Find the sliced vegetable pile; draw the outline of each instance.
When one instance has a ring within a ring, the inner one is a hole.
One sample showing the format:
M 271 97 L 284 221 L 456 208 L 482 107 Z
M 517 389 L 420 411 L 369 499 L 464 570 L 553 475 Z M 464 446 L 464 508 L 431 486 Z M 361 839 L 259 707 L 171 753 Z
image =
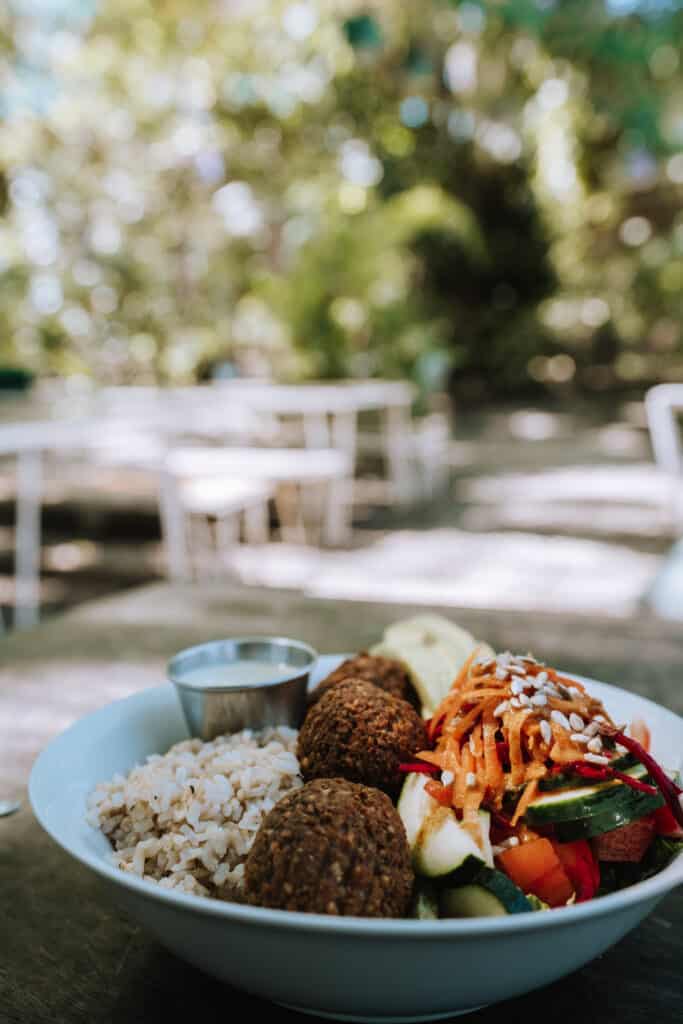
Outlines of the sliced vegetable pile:
M 417 752 L 413 761 L 402 766 L 406 777 L 398 808 L 405 825 L 419 883 L 415 909 L 419 916 L 483 916 L 557 907 L 594 898 L 654 874 L 683 848 L 683 811 L 679 783 L 649 755 L 649 733 L 643 723 L 633 723 L 630 736 L 616 726 L 599 700 L 589 694 L 583 685 L 532 659 L 505 654 L 478 660 L 472 653 L 427 725 L 431 748 Z

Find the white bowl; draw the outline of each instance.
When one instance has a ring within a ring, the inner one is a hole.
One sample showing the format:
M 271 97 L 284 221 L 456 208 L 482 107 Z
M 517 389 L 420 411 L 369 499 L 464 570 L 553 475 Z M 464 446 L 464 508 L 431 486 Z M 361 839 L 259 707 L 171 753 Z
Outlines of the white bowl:
M 39 822 L 66 851 L 103 878 L 120 904 L 178 956 L 236 987 L 307 1012 L 349 1020 L 398 1021 L 426 1020 L 460 1013 L 527 992 L 568 974 L 606 950 L 650 913 L 667 892 L 683 882 L 683 855 L 654 878 L 609 896 L 563 910 L 484 919 L 425 921 L 339 918 L 248 907 L 177 893 L 122 872 L 111 864 L 108 840 L 86 823 L 86 797 L 96 784 L 187 737 L 187 730 L 173 687 L 167 684 L 114 703 L 84 718 L 52 741 L 36 761 L 30 778 L 30 799 Z M 652 729 L 654 755 L 668 767 L 678 767 L 683 746 L 683 719 L 650 701 L 604 684 L 584 680 L 619 722 L 643 717 Z M 341 657 L 321 657 L 311 684 L 333 670 Z

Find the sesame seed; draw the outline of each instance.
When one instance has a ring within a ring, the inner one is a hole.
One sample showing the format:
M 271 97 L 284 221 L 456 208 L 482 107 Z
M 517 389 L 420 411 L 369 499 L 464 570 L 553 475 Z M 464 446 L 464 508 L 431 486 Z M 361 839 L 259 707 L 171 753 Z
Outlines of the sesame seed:
M 599 736 L 595 736 L 587 743 L 588 750 L 596 754 L 600 753 L 602 749 L 602 742 Z
M 474 754 L 476 754 L 476 747 L 473 734 L 471 734 L 469 738 L 469 743 L 468 743 L 470 751 Z
M 574 698 L 577 699 L 584 697 L 584 693 L 576 687 L 569 687 L 568 690 L 569 695 Z
M 584 760 L 598 765 L 605 765 L 609 764 L 609 760 L 607 757 L 593 753 L 586 753 L 584 756 Z
M 502 681 L 506 679 L 508 674 L 506 669 L 500 667 L 496 667 L 495 674 L 496 678 Z
M 514 695 L 518 695 L 522 693 L 524 689 L 524 683 L 519 679 L 515 678 L 512 682 L 510 687 L 511 691 Z
M 579 715 L 574 712 L 572 712 L 569 717 L 570 724 L 572 728 L 576 731 L 583 731 L 584 727 L 584 723 L 583 719 Z
M 510 671 L 513 676 L 523 679 L 526 679 L 526 670 L 523 666 L 513 665 L 510 667 Z
M 513 697 L 510 701 L 510 706 L 518 710 L 521 706 L 519 699 L 517 697 Z
M 542 685 L 548 682 L 548 673 L 545 671 L 540 671 L 536 677 L 536 680 L 539 685 Z
M 532 702 L 530 697 L 524 693 L 520 693 L 519 700 L 522 705 L 528 707 L 532 706 Z
M 602 714 L 597 714 L 599 715 L 594 716 L 594 721 L 603 724 L 607 724 L 607 720 L 606 719 Z
M 580 744 L 588 744 L 589 740 L 589 737 L 582 733 L 573 733 L 569 736 L 572 742 Z
M 494 717 L 500 717 L 508 710 L 510 705 L 509 701 L 506 700 L 499 703 L 493 712 Z
M 568 718 L 560 711 L 556 709 L 551 711 L 551 720 L 562 727 L 568 731 L 570 731 L 571 727 Z
M 475 788 L 477 783 L 476 775 L 472 772 L 468 772 L 466 775 L 466 784 L 468 788 Z
M 454 774 L 452 771 L 444 770 L 441 774 L 441 781 L 444 786 L 447 786 L 453 783 L 454 779 Z
M 543 693 L 537 693 L 530 698 L 530 703 L 535 706 L 543 706 L 547 704 L 547 696 Z
M 562 697 L 559 691 L 552 683 L 546 683 L 544 686 L 544 692 L 549 696 L 558 698 Z
M 550 745 L 552 741 L 552 731 L 551 727 L 549 723 L 546 719 L 542 719 L 540 723 L 540 729 L 541 735 L 544 741 L 548 745 Z
M 595 721 L 593 721 L 588 724 L 584 730 L 585 734 L 592 737 L 596 735 L 599 731 L 599 724 Z

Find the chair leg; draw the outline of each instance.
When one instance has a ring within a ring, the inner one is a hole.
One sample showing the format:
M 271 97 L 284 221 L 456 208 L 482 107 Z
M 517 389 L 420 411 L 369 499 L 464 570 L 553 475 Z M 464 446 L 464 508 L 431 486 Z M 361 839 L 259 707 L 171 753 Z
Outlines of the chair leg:
M 40 505 L 42 486 L 42 453 L 34 451 L 19 452 L 17 460 L 16 536 L 15 545 L 15 599 L 14 624 L 17 629 L 28 628 L 38 623 L 40 603 L 40 566 L 41 538 Z
M 327 492 L 327 504 L 323 528 L 323 537 L 326 543 L 332 546 L 345 546 L 349 544 L 352 534 L 353 479 L 348 476 L 332 478 L 329 482 Z
M 294 544 L 306 544 L 306 537 L 304 524 L 301 511 L 301 496 L 295 483 L 286 483 L 277 487 L 275 495 L 276 509 L 280 526 L 280 533 L 283 541 Z
M 257 504 L 249 508 L 245 509 L 244 518 L 244 522 L 245 538 L 249 544 L 257 545 L 266 544 L 269 539 L 269 516 L 268 501 Z
M 220 553 L 233 547 L 239 541 L 239 516 L 235 514 L 225 516 L 221 516 L 216 519 L 215 524 L 216 545 Z

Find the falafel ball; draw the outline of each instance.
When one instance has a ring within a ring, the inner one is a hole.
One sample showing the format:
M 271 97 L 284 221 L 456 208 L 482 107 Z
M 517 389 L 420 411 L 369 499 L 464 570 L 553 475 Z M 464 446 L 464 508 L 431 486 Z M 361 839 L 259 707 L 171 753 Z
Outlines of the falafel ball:
M 296 911 L 375 917 L 408 916 L 414 878 L 405 830 L 399 815 L 387 796 L 375 789 L 340 779 L 317 779 L 284 796 L 263 820 L 245 863 L 245 886 L 248 903 L 261 906 Z
M 361 652 L 357 655 L 345 661 L 334 671 L 322 680 L 309 696 L 309 707 L 316 703 L 328 689 L 349 678 L 362 679 L 397 697 L 406 700 L 419 711 L 420 701 L 408 673 L 400 662 L 387 657 Z
M 298 737 L 297 753 L 304 779 L 340 777 L 384 790 L 391 796 L 398 795 L 403 779 L 398 767 L 401 762 L 412 760 L 415 754 L 427 746 L 425 726 L 413 707 L 403 700 L 386 693 L 367 681 L 356 679 L 347 679 L 328 689 L 307 714 Z

